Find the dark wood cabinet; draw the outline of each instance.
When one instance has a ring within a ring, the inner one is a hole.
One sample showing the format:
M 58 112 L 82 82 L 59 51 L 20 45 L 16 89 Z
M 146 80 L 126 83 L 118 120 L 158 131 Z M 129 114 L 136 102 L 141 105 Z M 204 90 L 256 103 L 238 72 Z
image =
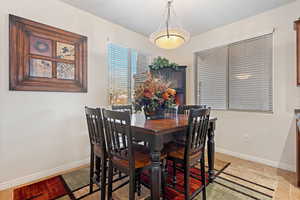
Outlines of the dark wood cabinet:
M 300 86 L 300 19 L 294 22 L 294 29 L 296 30 L 297 46 L 297 86 Z
M 154 77 L 162 78 L 164 80 L 172 82 L 170 87 L 171 87 L 176 90 L 177 94 L 176 95 L 176 104 L 180 105 L 181 104 L 186 104 L 186 66 L 179 66 L 177 70 L 175 70 L 172 68 L 166 68 L 158 70 L 151 70 L 151 74 L 152 73 Z

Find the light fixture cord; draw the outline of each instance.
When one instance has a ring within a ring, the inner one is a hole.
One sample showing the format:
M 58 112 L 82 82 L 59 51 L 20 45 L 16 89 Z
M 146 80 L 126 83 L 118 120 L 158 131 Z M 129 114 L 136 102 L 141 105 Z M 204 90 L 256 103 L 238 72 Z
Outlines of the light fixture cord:
M 166 25 L 167 36 L 169 39 L 169 26 L 170 14 L 170 10 L 172 1 L 168 1 L 168 12 L 167 16 Z

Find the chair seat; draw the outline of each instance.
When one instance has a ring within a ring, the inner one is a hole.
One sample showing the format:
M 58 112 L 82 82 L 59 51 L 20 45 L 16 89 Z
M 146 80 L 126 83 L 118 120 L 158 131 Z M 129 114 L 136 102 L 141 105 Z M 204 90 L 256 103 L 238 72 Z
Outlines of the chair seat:
M 133 145 L 133 149 L 135 160 L 135 167 L 136 169 L 143 168 L 150 165 L 151 163 L 150 152 L 148 148 L 142 145 L 135 144 Z M 117 165 L 127 168 L 129 168 L 129 161 L 127 160 L 121 159 L 115 156 L 112 158 L 112 162 Z M 167 155 L 164 153 L 163 152 L 160 158 L 161 160 L 166 158 Z M 122 150 L 121 154 L 125 154 L 124 155 L 128 153 L 127 149 L 123 149 L 125 150 Z
M 169 159 L 170 158 L 175 158 L 180 160 L 184 160 L 185 148 L 182 144 L 174 143 L 169 143 L 166 147 L 165 149 L 167 149 Z M 190 155 L 190 160 L 192 160 L 199 159 L 202 152 L 203 151 L 197 151 L 199 152 L 195 152 L 191 154 Z

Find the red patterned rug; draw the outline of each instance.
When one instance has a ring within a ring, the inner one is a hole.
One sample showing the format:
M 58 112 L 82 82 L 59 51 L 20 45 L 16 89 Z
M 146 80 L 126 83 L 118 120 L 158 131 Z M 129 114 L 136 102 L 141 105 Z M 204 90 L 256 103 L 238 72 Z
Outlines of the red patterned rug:
M 178 170 L 176 172 L 176 180 L 177 182 L 174 188 L 173 185 L 173 177 L 169 175 L 173 175 L 173 166 L 171 162 L 168 163 L 167 172 L 168 170 L 167 186 L 164 188 L 166 197 L 167 200 L 184 200 L 184 175 L 182 171 Z M 190 173 L 191 177 L 190 178 L 190 190 L 189 192 L 191 196 L 194 192 L 202 187 L 201 176 L 200 170 L 196 168 L 191 168 Z M 147 185 L 149 185 L 149 174 L 150 173 L 146 172 L 141 176 L 143 182 Z M 180 165 L 178 165 L 178 168 L 180 168 Z M 208 177 L 207 173 L 205 177 Z
M 84 168 L 58 176 L 42 181 L 15 189 L 13 193 L 13 200 L 76 200 L 81 199 L 91 194 L 89 191 L 89 167 Z M 99 191 L 99 189 L 95 184 L 93 192 Z
M 89 193 L 89 167 L 87 167 L 42 181 L 15 189 L 13 193 L 13 200 L 73 200 L 97 198 L 98 194 L 94 197 L 90 197 L 91 193 Z M 251 200 L 255 199 L 266 200 L 271 200 L 274 190 L 268 186 L 261 185 L 242 178 L 228 172 L 230 167 L 226 168 L 229 163 L 223 162 L 218 162 L 218 166 L 216 170 L 218 175 L 213 184 L 209 184 L 207 188 L 207 200 Z M 169 186 L 165 187 L 166 200 L 180 200 L 184 199 L 183 190 L 184 192 L 184 178 L 183 173 L 179 170 L 176 171 L 177 183 L 174 189 L 172 185 L 172 176 L 169 176 L 167 181 Z M 190 189 L 190 194 L 202 186 L 200 179 L 200 171 L 196 168 L 191 168 Z M 126 186 L 114 192 L 113 195 L 115 200 L 128 200 L 128 184 Z M 149 196 L 150 190 L 144 187 L 142 190 L 142 196 L 138 199 L 144 199 Z M 149 183 L 149 178 L 148 173 L 144 173 L 142 178 L 145 183 Z M 169 175 L 172 175 L 172 167 L 168 167 L 168 171 Z M 93 193 L 99 191 L 99 188 L 95 186 Z M 195 199 L 199 199 L 198 195 Z
M 58 176 L 40 182 L 23 187 L 15 189 L 13 194 L 14 196 L 14 200 L 49 200 L 56 199 L 65 195 L 68 194 L 68 193 L 60 176 Z

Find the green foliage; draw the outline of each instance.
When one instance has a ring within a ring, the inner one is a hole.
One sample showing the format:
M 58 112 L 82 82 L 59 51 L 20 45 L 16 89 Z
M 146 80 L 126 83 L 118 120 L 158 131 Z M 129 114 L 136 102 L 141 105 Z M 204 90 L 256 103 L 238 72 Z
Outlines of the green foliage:
M 151 70 L 157 70 L 165 68 L 170 68 L 177 71 L 178 70 L 179 70 L 178 64 L 174 63 L 170 63 L 168 59 L 164 58 L 159 56 L 160 57 L 155 58 L 153 62 L 149 67 Z

